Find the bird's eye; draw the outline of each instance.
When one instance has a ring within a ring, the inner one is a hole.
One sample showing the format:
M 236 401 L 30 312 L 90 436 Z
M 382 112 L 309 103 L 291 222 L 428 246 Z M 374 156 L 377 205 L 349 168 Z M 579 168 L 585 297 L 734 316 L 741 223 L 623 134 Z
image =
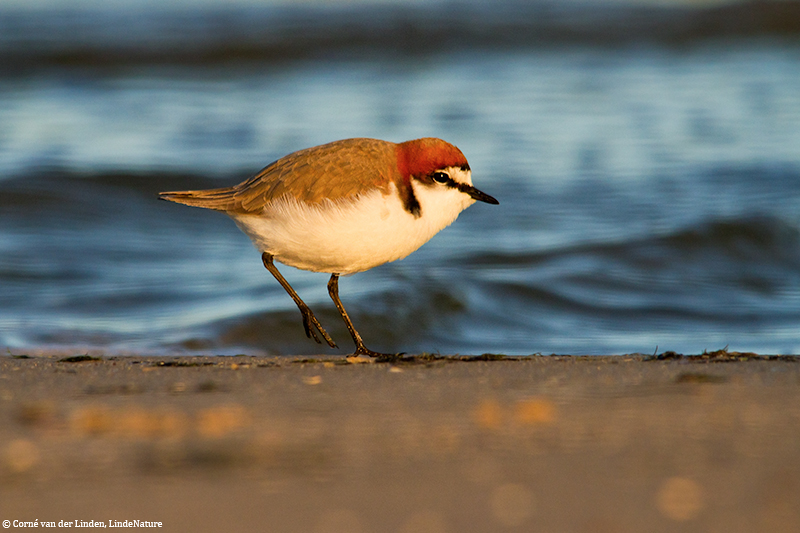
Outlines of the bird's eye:
M 435 172 L 432 174 L 432 178 L 435 182 L 440 183 L 447 183 L 450 179 L 449 175 L 447 173 L 443 172 Z

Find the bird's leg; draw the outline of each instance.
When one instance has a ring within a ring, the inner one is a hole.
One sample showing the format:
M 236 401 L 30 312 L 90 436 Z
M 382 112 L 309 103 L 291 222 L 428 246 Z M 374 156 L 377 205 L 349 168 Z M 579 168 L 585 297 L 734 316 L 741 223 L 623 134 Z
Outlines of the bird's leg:
M 339 274 L 333 273 L 328 283 L 328 291 L 330 296 L 341 315 L 356 345 L 356 349 L 353 355 L 366 355 L 372 357 L 396 357 L 398 354 L 386 354 L 372 351 L 366 348 L 360 335 L 355 329 L 349 316 L 340 300 L 338 292 L 338 282 Z
M 265 267 L 275 278 L 292 298 L 298 307 L 303 317 L 303 324 L 307 337 L 312 338 L 318 343 L 321 343 L 314 328 L 319 331 L 329 346 L 333 348 L 338 347 L 326 331 L 321 325 L 311 310 L 302 300 L 296 292 L 276 268 L 274 264 L 272 255 L 265 252 L 262 255 L 262 260 Z

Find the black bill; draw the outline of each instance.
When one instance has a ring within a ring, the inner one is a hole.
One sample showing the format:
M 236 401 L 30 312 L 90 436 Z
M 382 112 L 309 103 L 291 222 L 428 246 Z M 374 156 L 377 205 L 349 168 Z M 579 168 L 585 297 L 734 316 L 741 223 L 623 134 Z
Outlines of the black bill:
M 460 190 L 470 196 L 475 200 L 495 205 L 499 204 L 499 201 L 493 197 L 483 192 L 472 186 L 464 185 L 459 187 Z

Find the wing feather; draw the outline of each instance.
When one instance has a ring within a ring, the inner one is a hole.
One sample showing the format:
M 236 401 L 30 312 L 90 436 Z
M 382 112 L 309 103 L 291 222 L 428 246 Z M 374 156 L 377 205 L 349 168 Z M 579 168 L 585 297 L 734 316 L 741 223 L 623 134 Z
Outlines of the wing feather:
M 388 190 L 390 182 L 401 180 L 397 167 L 396 144 L 376 139 L 346 139 L 292 153 L 270 164 L 250 179 L 232 187 L 214 189 L 161 192 L 158 198 L 192 206 L 244 214 L 260 212 L 269 202 L 288 194 L 294 195 L 298 200 L 316 205 L 327 199 L 334 200 L 353 197 L 367 190 L 376 189 Z

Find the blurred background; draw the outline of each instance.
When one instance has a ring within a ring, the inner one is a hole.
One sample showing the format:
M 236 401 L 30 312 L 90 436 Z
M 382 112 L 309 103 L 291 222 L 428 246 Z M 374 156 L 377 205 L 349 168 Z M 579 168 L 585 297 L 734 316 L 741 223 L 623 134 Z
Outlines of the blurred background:
M 688 353 L 721 349 L 796 354 L 800 345 L 800 4 L 794 1 L 515 0 L 298 1 L 4 0 L 0 2 L 0 349 L 16 354 L 39 350 L 97 350 L 109 354 L 337 354 L 306 339 L 295 304 L 262 266 L 258 252 L 225 215 L 156 201 L 158 190 L 232 186 L 288 152 L 344 137 L 374 137 L 394 141 L 437 135 L 457 145 L 469 158 L 476 186 L 501 200 L 499 206 L 476 205 L 411 257 L 340 281 L 342 298 L 368 346 L 380 351 L 529 354 L 534 353 L 609 354 L 673 350 Z M 282 268 L 285 275 L 347 353 L 350 339 L 326 292 L 327 275 Z

